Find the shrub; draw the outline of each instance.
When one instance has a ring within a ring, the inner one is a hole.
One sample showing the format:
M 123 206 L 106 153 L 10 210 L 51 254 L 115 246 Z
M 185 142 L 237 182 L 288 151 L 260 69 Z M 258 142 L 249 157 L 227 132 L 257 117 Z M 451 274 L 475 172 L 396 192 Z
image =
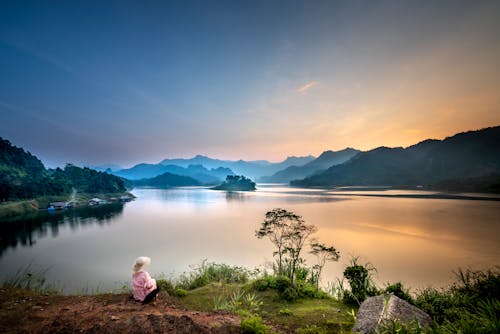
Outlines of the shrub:
M 500 299 L 500 271 L 496 268 L 485 271 L 474 271 L 468 270 L 464 271 L 460 270 L 456 273 L 457 281 L 453 286 L 445 290 L 427 289 L 421 292 L 415 299 L 415 305 L 429 314 L 439 324 L 458 322 L 463 322 L 467 313 L 475 314 L 481 309 L 481 305 L 485 303 L 499 301 Z
M 286 308 L 282 309 L 280 309 L 278 313 L 281 315 L 285 316 L 289 316 L 293 315 L 293 313 L 290 309 Z
M 465 271 L 459 270 L 457 274 L 458 281 L 449 288 L 441 290 L 431 289 L 427 289 L 421 292 L 415 299 L 415 305 L 431 315 L 437 325 L 435 333 L 500 333 L 500 300 L 499 296 L 500 282 L 500 271 L 496 268 L 485 271 L 473 271 L 469 270 Z
M 173 284 L 170 280 L 164 279 L 157 279 L 156 282 L 157 282 L 157 286 L 163 291 L 165 291 L 170 295 L 175 295 L 175 289 Z
M 284 293 L 284 291 L 290 287 L 291 287 L 291 279 L 285 276 L 277 276 L 274 281 L 274 288 L 280 293 Z
M 268 289 L 275 287 L 276 284 L 274 278 L 271 276 L 265 276 L 257 279 L 252 282 L 252 286 L 255 290 L 260 291 L 265 291 Z
M 297 281 L 306 281 L 306 280 L 309 275 L 310 271 L 307 267 L 298 267 L 296 270 L 296 277 Z
M 281 298 L 282 298 L 288 301 L 292 301 L 298 299 L 299 297 L 299 292 L 296 286 L 290 286 L 287 288 L 280 294 Z
M 235 312 L 243 311 L 247 311 L 249 314 L 253 312 L 253 313 L 258 312 L 263 303 L 255 294 L 247 293 L 240 290 L 236 290 L 230 297 L 220 296 L 216 296 L 214 299 L 214 310 L 225 310 Z
M 492 299 L 500 300 L 500 268 L 497 268 L 484 271 L 476 271 L 459 269 L 455 274 L 458 280 L 458 283 L 454 285 L 452 289 L 459 293 L 467 296 L 472 299 L 471 302 L 476 303 L 481 300 Z
M 242 333 L 255 334 L 264 334 L 269 332 L 269 327 L 263 323 L 263 321 L 261 317 L 257 316 L 251 316 L 249 317 L 243 318 L 241 322 L 241 329 Z
M 384 291 L 386 293 L 391 293 L 400 298 L 412 304 L 414 304 L 413 298 L 410 295 L 408 290 L 404 289 L 404 288 L 401 282 L 398 282 L 387 286 Z
M 418 294 L 415 300 L 415 305 L 427 313 L 439 324 L 443 323 L 445 318 L 450 318 L 450 313 L 457 309 L 455 307 L 456 303 L 453 301 L 454 297 L 451 293 L 445 291 L 441 291 L 431 288 L 427 288 Z
M 181 288 L 177 288 L 176 290 L 175 288 L 174 295 L 181 298 L 186 296 L 187 295 L 187 291 Z
M 319 293 L 316 291 L 316 287 L 314 285 L 307 283 L 303 283 L 298 285 L 298 291 L 299 297 L 306 298 L 314 298 L 318 297 Z
M 372 271 L 377 271 L 370 263 L 363 265 L 358 264 L 358 259 L 359 258 L 355 257 L 351 260 L 351 264 L 345 268 L 344 272 L 344 276 L 348 281 L 351 288 L 350 293 L 344 294 L 344 302 L 351 305 L 356 304 L 361 304 L 368 296 L 372 296 L 378 294 L 378 292 L 372 281 L 370 273 Z
M 191 272 L 182 274 L 179 279 L 177 286 L 186 290 L 190 290 L 207 285 L 212 282 L 231 283 L 247 283 L 250 274 L 247 269 L 240 267 L 203 261 L 200 265 L 194 268 Z

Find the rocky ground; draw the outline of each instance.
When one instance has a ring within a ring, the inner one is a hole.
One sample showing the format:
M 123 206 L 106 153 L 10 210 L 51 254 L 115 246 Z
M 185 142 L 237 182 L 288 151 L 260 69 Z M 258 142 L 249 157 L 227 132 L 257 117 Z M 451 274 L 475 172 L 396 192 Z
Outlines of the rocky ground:
M 237 316 L 227 313 L 188 311 L 181 306 L 176 299 L 160 293 L 157 301 L 148 305 L 144 305 L 129 299 L 129 295 L 121 294 L 107 294 L 88 296 L 66 296 L 47 294 L 36 294 L 25 290 L 2 288 L 0 292 L 0 333 L 9 333 L 225 333 L 240 333 L 240 320 Z

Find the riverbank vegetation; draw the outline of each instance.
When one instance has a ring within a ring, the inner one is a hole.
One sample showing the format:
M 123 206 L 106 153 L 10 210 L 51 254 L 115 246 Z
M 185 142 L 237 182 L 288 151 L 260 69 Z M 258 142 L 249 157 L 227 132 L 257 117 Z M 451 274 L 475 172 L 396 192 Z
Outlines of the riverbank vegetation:
M 159 278 L 158 283 L 164 292 L 159 299 L 167 299 L 169 303 L 198 312 L 227 312 L 237 314 L 241 320 L 242 333 L 349 333 L 355 319 L 357 306 L 342 297 L 354 292 L 351 287 L 337 287 L 321 294 L 304 294 L 291 301 L 284 298 L 280 291 L 283 282 L 268 273 L 248 270 L 241 267 L 207 262 L 203 263 L 175 279 Z M 372 287 L 372 292 L 366 292 L 367 296 L 373 293 L 393 293 L 422 309 L 432 316 L 435 324 L 433 328 L 423 329 L 414 324 L 406 325 L 395 322 L 387 323 L 378 333 L 431 333 L 440 334 L 463 333 L 497 333 L 500 325 L 500 271 L 496 268 L 483 271 L 461 270 L 456 271 L 456 281 L 450 286 L 442 289 L 430 288 L 410 294 L 399 282 L 383 288 Z M 70 297 L 61 296 L 44 280 L 44 271 L 38 271 L 28 268 L 19 272 L 10 279 L 3 282 L 1 290 L 3 304 L 0 313 L 0 328 L 5 329 L 11 328 L 19 321 L 30 321 L 31 314 L 49 304 L 57 304 Z M 118 293 L 118 298 L 105 294 L 100 295 L 100 304 L 108 305 L 110 311 L 113 303 L 123 303 L 127 298 L 126 288 L 123 293 Z M 365 265 L 351 263 L 346 269 L 356 266 L 365 267 Z M 339 295 L 339 289 L 344 293 Z M 140 312 L 134 309 L 132 313 Z
M 71 202 L 72 207 L 83 207 L 88 205 L 88 201 L 93 198 L 99 198 L 109 203 L 118 200 L 122 196 L 132 199 L 136 197 L 129 192 L 120 192 L 118 193 L 74 193 L 74 196 L 69 195 L 53 196 L 42 196 L 32 199 L 11 201 L 0 203 L 0 221 L 4 222 L 15 221 L 22 221 L 28 219 L 32 219 L 39 215 L 40 211 L 47 209 L 52 202 Z

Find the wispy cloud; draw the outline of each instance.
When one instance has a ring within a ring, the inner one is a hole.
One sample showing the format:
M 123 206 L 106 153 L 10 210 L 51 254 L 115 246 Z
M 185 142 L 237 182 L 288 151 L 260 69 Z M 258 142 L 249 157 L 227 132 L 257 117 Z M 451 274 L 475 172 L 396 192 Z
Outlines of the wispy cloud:
M 297 89 L 296 92 L 302 95 L 306 94 L 308 90 L 315 86 L 319 85 L 319 82 L 315 81 L 311 81 L 309 82 L 308 82 Z

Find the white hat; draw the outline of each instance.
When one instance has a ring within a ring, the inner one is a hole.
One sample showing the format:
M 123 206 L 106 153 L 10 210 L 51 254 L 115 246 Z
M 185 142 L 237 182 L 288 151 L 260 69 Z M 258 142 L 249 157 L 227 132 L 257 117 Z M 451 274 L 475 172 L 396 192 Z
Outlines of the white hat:
M 151 259 L 150 258 L 145 256 L 142 256 L 137 258 L 133 267 L 133 271 L 136 272 L 138 272 L 143 271 L 144 267 L 150 264 L 151 263 Z

